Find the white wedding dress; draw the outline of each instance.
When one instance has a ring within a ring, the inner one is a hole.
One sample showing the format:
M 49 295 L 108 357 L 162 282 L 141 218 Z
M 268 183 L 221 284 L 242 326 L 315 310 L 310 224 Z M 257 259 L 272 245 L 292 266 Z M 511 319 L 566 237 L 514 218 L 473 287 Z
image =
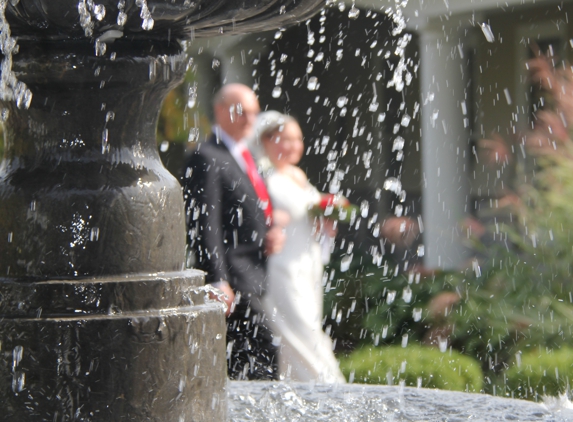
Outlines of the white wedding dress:
M 274 209 L 288 212 L 291 220 L 286 228 L 286 240 L 281 252 L 270 257 L 268 263 L 268 288 L 263 300 L 265 312 L 269 318 L 275 344 L 279 345 L 279 368 L 281 379 L 304 382 L 313 381 L 327 383 L 346 382 L 332 350 L 332 340 L 322 331 L 323 305 L 323 290 L 321 281 L 323 270 L 320 246 L 313 231 L 313 218 L 309 216 L 309 208 L 320 200 L 320 194 L 309 182 L 305 188 L 287 175 L 272 171 L 266 180 L 269 193 Z

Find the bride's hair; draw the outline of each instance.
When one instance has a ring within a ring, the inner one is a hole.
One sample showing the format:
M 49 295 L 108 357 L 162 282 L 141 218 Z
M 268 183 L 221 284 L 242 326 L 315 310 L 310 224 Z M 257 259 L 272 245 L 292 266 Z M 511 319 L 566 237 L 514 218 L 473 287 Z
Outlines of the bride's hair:
M 283 129 L 285 124 L 292 122 L 299 123 L 292 117 L 281 113 L 277 111 L 272 110 L 260 113 L 255 124 L 253 135 L 248 141 L 248 147 L 263 173 L 269 171 L 272 167 L 272 165 L 267 157 L 261 140 L 270 138 L 276 132 L 281 132 Z
M 299 124 L 294 118 L 288 115 L 283 114 L 276 111 L 268 111 L 260 114 L 257 121 L 255 132 L 257 137 L 259 141 L 266 138 L 270 138 L 274 133 L 278 132 L 282 132 L 286 124 L 293 122 Z

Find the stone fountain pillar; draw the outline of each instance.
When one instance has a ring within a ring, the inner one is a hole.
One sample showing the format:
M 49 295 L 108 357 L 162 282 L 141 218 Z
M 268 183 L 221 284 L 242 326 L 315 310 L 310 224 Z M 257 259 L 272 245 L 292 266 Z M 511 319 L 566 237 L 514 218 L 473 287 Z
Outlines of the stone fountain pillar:
M 3 409 L 0 420 L 22 421 L 67 420 L 111 421 L 120 420 L 157 421 L 225 420 L 226 410 L 225 325 L 222 305 L 206 301 L 201 272 L 183 269 L 185 238 L 183 202 L 179 184 L 161 164 L 156 148 L 155 131 L 158 110 L 165 95 L 181 80 L 188 61 L 176 45 L 164 46 L 144 42 L 127 47 L 117 42 L 114 56 L 95 57 L 92 46 L 82 41 L 65 44 L 23 41 L 13 66 L 19 80 L 27 84 L 34 96 L 29 109 L 21 109 L 13 102 L 4 102 L 6 151 L 0 179 L 0 401 Z

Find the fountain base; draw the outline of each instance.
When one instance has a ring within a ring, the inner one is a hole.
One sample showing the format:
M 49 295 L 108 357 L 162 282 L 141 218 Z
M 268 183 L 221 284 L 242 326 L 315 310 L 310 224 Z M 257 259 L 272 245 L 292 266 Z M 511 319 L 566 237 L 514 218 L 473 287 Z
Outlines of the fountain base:
M 222 304 L 206 299 L 202 272 L 190 270 L 185 272 L 74 280 L 55 280 L 43 282 L 0 282 L 0 313 L 3 319 L 0 331 L 1 350 L 0 355 L 0 398 L 3 410 L 0 421 L 116 421 L 123 420 L 146 421 L 201 421 L 226 420 L 226 404 L 225 328 Z

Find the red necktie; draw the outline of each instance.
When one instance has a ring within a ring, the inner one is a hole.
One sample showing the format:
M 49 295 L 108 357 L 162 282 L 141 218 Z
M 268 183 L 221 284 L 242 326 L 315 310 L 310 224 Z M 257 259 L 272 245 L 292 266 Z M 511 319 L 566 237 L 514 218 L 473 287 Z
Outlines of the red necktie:
M 262 178 L 259 174 L 255 163 L 251 154 L 247 148 L 245 148 L 242 153 L 246 166 L 246 172 L 253 186 L 258 197 L 263 205 L 263 208 L 267 223 L 270 226 L 272 222 L 272 207 L 267 189 Z

